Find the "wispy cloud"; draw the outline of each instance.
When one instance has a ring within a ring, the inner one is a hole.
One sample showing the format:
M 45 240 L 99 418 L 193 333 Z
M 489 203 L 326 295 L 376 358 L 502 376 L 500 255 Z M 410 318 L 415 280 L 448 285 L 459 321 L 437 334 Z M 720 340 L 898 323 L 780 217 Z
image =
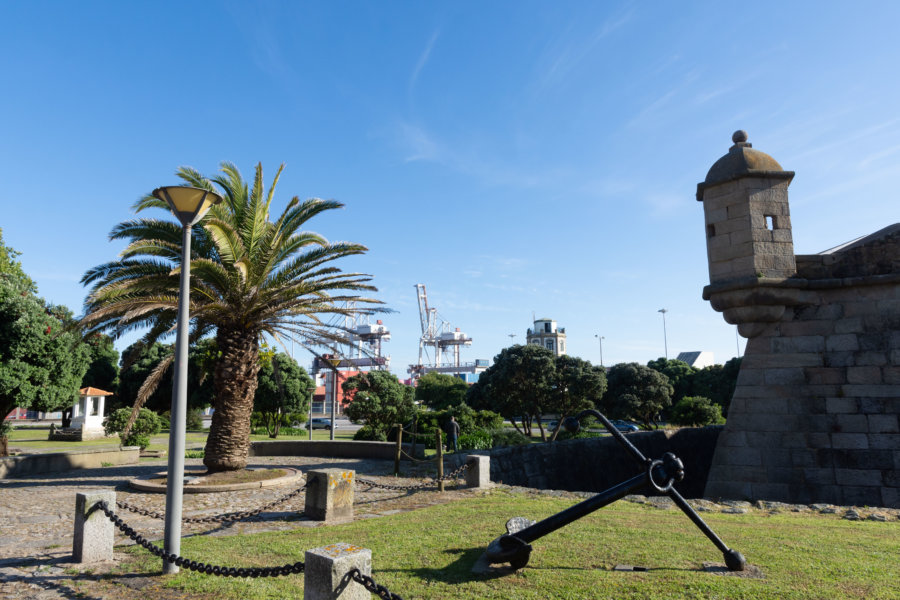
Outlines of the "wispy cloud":
M 399 121 L 393 132 L 394 142 L 399 145 L 405 162 L 426 161 L 442 165 L 447 168 L 470 175 L 490 185 L 507 186 L 526 188 L 558 182 L 569 174 L 569 170 L 562 168 L 552 168 L 538 169 L 499 160 L 494 154 L 480 149 L 477 144 L 455 145 L 439 138 L 423 126 L 405 121 Z
M 405 149 L 405 162 L 422 161 L 430 161 L 443 162 L 441 157 L 442 151 L 438 143 L 431 137 L 427 131 L 420 127 L 403 121 L 399 126 L 398 136 L 401 144 Z
M 860 169 L 867 169 L 874 163 L 878 162 L 885 158 L 890 157 L 900 152 L 900 145 L 894 145 L 878 152 L 868 155 L 857 164 Z
M 423 52 L 421 53 L 410 77 L 408 85 L 408 92 L 411 96 L 419 76 L 427 63 L 436 42 L 439 36 L 439 30 L 435 30 L 429 39 Z
M 536 78 L 536 90 L 540 91 L 546 88 L 556 86 L 563 82 L 595 48 L 601 41 L 615 31 L 625 26 L 633 17 L 633 10 L 629 8 L 611 16 L 606 20 L 588 36 L 579 38 L 576 31 L 579 23 L 572 23 L 544 54 L 538 62 L 539 73 Z

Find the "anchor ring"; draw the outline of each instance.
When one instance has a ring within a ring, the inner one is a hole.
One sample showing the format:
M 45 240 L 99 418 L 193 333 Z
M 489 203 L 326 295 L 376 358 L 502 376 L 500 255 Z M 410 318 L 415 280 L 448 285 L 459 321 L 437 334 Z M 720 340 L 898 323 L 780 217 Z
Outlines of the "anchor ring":
M 655 490 L 663 494 L 667 494 L 670 492 L 675 481 L 675 477 L 670 477 L 664 486 L 659 485 L 654 479 L 653 472 L 655 468 L 664 464 L 662 459 L 657 459 L 650 462 L 647 472 L 649 483 Z

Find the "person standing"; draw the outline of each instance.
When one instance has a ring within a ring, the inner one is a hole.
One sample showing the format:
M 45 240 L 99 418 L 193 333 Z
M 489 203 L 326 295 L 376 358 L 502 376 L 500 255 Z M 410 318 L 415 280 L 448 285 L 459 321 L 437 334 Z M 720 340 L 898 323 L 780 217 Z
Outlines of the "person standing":
M 454 452 L 458 451 L 458 440 L 460 428 L 458 423 L 452 415 L 450 420 L 447 424 L 446 431 L 448 437 L 447 444 L 448 451 L 452 447 Z

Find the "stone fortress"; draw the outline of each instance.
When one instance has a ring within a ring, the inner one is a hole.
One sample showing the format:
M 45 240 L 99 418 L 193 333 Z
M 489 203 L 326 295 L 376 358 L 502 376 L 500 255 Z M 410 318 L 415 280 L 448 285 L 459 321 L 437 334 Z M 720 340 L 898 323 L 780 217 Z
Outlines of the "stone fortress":
M 737 131 L 728 153 L 717 161 L 697 189 L 697 200 L 704 204 L 710 282 L 702 294 L 748 341 L 726 425 L 718 440 L 705 492 L 705 497 L 793 502 L 900 507 L 900 222 L 872 234 L 815 255 L 794 255 L 787 189 L 795 173 L 785 170 L 770 156 L 752 148 L 744 131 Z

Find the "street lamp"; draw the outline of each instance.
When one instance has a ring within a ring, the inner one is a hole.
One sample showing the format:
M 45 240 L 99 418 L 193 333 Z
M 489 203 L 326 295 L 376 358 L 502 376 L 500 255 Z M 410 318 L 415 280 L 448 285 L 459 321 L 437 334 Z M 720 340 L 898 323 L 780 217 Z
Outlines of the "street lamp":
M 667 343 L 666 324 L 665 316 L 668 310 L 664 308 L 658 310 L 659 313 L 662 313 L 663 318 L 664 332 L 664 341 L 665 357 L 668 361 L 667 347 Z
M 600 366 L 603 367 L 603 359 L 602 344 L 602 340 L 606 338 L 597 334 L 595 334 L 595 337 L 598 338 L 599 343 L 600 357 Z
M 337 405 L 337 388 L 339 381 L 338 370 L 338 366 L 341 362 L 341 358 L 329 358 L 328 361 L 333 367 L 333 377 L 332 394 L 331 415 L 330 440 L 335 440 L 335 431 L 336 425 L 335 421 L 336 417 L 335 413 Z
M 222 197 L 212 191 L 186 186 L 171 186 L 154 189 L 151 195 L 166 202 L 182 224 L 183 229 L 182 254 L 177 320 L 177 326 L 169 441 L 164 540 L 165 554 L 179 554 L 180 548 L 185 449 L 188 357 L 190 253 L 191 227 L 202 219 L 211 206 L 222 201 Z M 179 567 L 163 559 L 163 570 L 167 575 L 179 572 Z
M 314 383 L 308 387 L 307 390 L 309 394 L 309 413 L 308 428 L 309 440 L 312 441 L 312 430 L 313 432 L 312 423 L 312 408 L 314 396 L 314 393 L 316 389 Z

